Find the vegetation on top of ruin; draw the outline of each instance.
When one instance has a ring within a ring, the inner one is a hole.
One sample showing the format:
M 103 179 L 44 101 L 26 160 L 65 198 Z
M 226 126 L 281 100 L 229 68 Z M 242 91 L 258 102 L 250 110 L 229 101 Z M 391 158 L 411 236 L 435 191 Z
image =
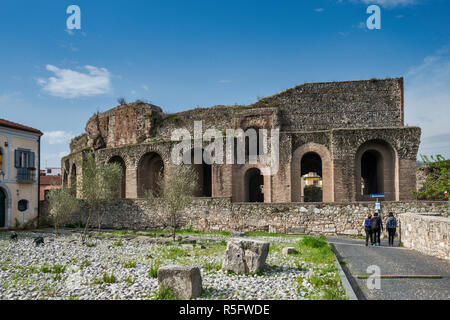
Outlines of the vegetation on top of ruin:
M 425 171 L 426 175 L 426 178 L 422 185 L 421 190 L 417 192 L 413 190 L 413 194 L 419 199 L 434 200 L 444 200 L 447 198 L 444 193 L 450 191 L 450 159 L 445 159 L 442 155 L 438 154 L 439 155 L 428 157 L 422 154 L 421 159 L 425 166 L 419 169 Z

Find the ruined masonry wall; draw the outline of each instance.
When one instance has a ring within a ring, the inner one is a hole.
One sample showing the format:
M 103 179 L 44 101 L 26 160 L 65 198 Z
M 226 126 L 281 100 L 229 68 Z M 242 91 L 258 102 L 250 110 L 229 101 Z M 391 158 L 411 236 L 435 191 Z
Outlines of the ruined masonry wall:
M 374 202 L 334 203 L 316 203 L 312 204 L 290 203 L 271 204 L 263 203 L 232 203 L 229 198 L 198 198 L 185 212 L 185 217 L 181 223 L 182 227 L 190 226 L 197 230 L 208 231 L 260 231 L 282 233 L 320 234 L 349 235 L 363 235 L 362 222 L 369 212 L 373 212 Z M 149 206 L 145 200 L 123 199 L 117 201 L 109 207 L 103 222 L 105 228 L 142 230 L 147 229 L 160 229 L 163 225 L 157 209 Z M 441 202 L 418 201 L 404 202 L 391 202 L 383 201 L 382 206 L 384 220 L 390 210 L 396 215 L 409 212 L 418 213 L 432 212 L 441 215 L 446 214 Z M 72 222 L 85 221 L 85 209 L 80 214 L 73 217 Z M 43 202 L 40 221 L 46 221 L 46 203 Z M 93 219 L 93 228 L 97 220 Z

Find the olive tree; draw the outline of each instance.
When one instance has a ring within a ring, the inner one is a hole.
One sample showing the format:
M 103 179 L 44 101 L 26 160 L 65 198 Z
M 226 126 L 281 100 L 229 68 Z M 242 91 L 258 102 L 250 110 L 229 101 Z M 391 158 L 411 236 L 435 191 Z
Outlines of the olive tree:
M 49 219 L 50 217 L 55 230 L 55 234 L 58 235 L 58 229 L 62 223 L 66 222 L 70 216 L 78 211 L 80 207 L 79 204 L 79 200 L 74 197 L 70 189 L 65 187 L 61 188 L 56 188 L 50 189 L 48 196 L 49 210 Z
M 84 243 L 88 228 L 94 212 L 97 212 L 97 216 L 98 230 L 100 231 L 103 218 L 107 211 L 107 207 L 117 196 L 117 189 L 119 188 L 122 175 L 122 169 L 119 164 L 115 163 L 98 164 L 92 152 L 86 154 L 82 168 L 82 175 L 79 188 L 81 195 L 88 209 L 88 215 L 82 239 Z
M 149 204 L 157 207 L 159 212 L 160 217 L 164 224 L 171 227 L 173 239 L 175 241 L 176 234 L 176 230 L 185 208 L 193 202 L 193 193 L 197 185 L 198 176 L 195 170 L 191 166 L 179 165 L 174 167 L 170 174 L 164 179 L 162 173 L 159 173 L 157 181 L 157 192 L 147 192 L 146 197 Z

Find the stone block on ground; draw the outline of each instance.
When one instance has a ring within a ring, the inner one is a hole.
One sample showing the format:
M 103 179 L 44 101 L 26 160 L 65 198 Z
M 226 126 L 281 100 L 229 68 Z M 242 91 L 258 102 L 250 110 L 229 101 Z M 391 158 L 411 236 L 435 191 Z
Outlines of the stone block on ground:
M 225 271 L 231 271 L 237 274 L 254 273 L 265 268 L 265 262 L 269 252 L 269 243 L 261 241 L 251 240 L 239 238 L 235 238 L 228 241 L 222 268 Z
M 286 247 L 282 249 L 282 253 L 285 255 L 294 254 L 298 252 L 296 248 L 292 247 Z
M 200 270 L 198 267 L 177 265 L 169 265 L 167 266 L 163 266 L 158 269 L 158 282 L 160 287 L 163 285 L 167 286 L 178 298 L 183 299 L 189 299 L 196 298 L 200 296 L 202 292 L 202 280 Z

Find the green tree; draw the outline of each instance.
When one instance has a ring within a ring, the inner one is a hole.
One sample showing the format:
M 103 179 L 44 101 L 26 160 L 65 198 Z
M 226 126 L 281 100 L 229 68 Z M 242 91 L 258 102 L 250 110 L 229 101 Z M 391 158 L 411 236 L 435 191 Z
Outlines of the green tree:
M 308 186 L 305 186 L 304 189 L 304 202 L 321 202 L 322 200 L 322 188 L 312 185 Z
M 445 159 L 442 155 L 438 155 L 429 157 L 421 154 L 421 160 L 425 163 L 425 167 L 420 170 L 425 170 L 426 178 L 422 185 L 422 189 L 419 192 L 413 191 L 413 194 L 420 199 L 446 199 L 445 191 L 450 191 L 450 159 Z
M 98 165 L 92 152 L 86 154 L 82 168 L 82 175 L 79 188 L 81 195 L 81 197 L 85 202 L 88 208 L 88 215 L 82 239 L 84 243 L 89 224 L 94 212 L 97 212 L 98 228 L 99 232 L 101 229 L 101 224 L 104 216 L 107 212 L 107 206 L 116 198 L 122 175 L 122 169 L 118 163 L 109 163 Z
M 65 187 L 61 188 L 54 188 L 50 190 L 48 195 L 49 209 L 49 217 L 50 217 L 55 229 L 55 234 L 58 235 L 58 229 L 61 224 L 67 221 L 70 216 L 78 211 L 80 207 L 79 204 L 79 200 L 74 197 L 70 189 Z
M 186 207 L 192 203 L 193 199 L 193 194 L 198 182 L 198 176 L 195 170 L 191 166 L 177 165 L 165 179 L 161 172 L 158 176 L 157 188 L 158 192 L 147 192 L 146 198 L 150 205 L 153 205 L 160 209 L 160 216 L 165 225 L 171 226 L 173 239 L 175 241 L 176 230 L 183 213 L 182 212 Z

